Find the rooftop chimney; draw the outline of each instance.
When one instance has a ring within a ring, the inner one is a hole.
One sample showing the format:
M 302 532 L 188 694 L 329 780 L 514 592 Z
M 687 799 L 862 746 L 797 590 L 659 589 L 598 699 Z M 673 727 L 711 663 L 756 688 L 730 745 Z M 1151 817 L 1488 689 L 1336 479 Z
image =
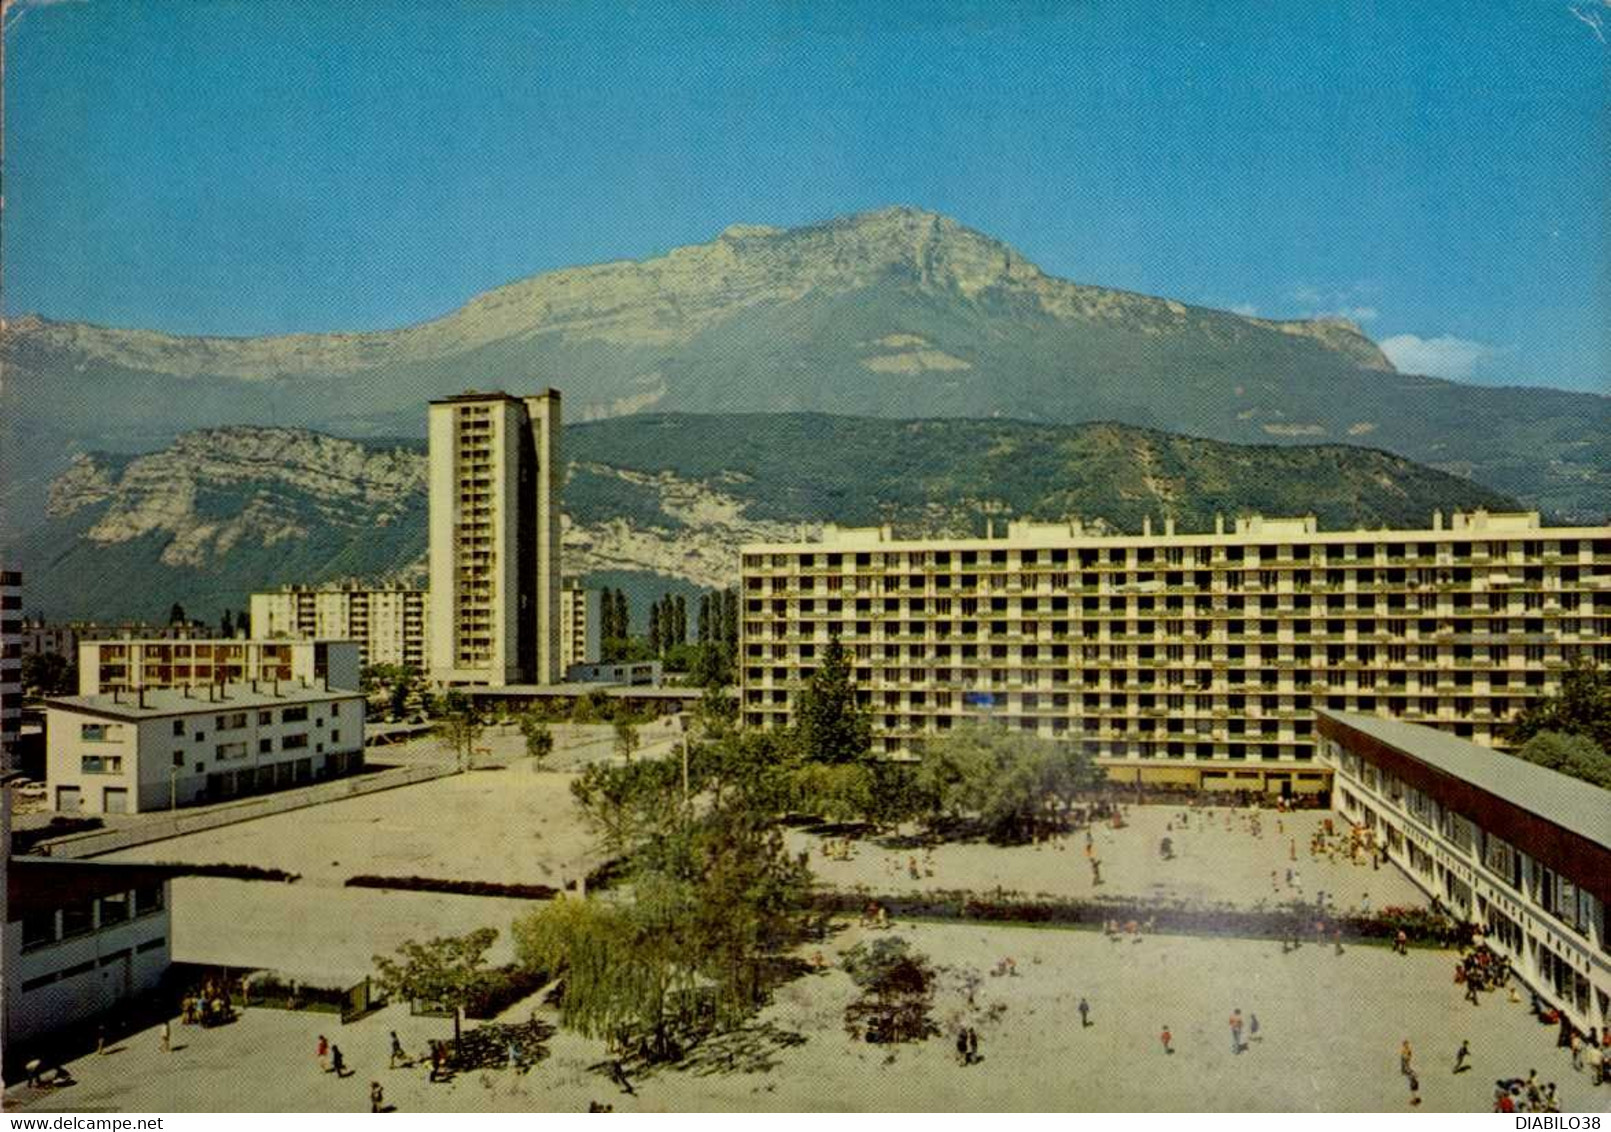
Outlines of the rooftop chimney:
M 1150 537 L 1152 534 L 1152 524 L 1151 515 L 1143 516 L 1143 528 L 1142 532 L 1144 537 Z
M 1441 509 L 1433 511 L 1433 530 L 1440 531 L 1443 529 L 1443 514 Z
M 1225 532 L 1225 526 L 1223 514 L 1216 513 L 1215 520 L 1215 535 L 1223 535 Z
M 1172 538 L 1176 533 L 1176 521 L 1173 515 L 1166 515 L 1165 520 L 1165 535 Z

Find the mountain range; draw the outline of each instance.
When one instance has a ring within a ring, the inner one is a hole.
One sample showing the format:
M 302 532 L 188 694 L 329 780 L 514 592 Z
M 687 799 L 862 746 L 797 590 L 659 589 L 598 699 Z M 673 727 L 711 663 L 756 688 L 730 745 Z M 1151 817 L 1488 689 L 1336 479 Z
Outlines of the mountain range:
M 636 414 L 566 427 L 565 572 L 627 589 L 640 612 L 659 592 L 730 585 L 744 542 L 814 538 L 826 524 L 894 523 L 901 532 L 982 533 L 989 518 L 1083 519 L 1112 529 L 1139 530 L 1145 517 L 1174 517 L 1182 530 L 1212 530 L 1216 514 L 1313 512 L 1325 528 L 1427 524 L 1432 508 L 1514 508 L 1517 502 L 1466 480 L 1376 450 L 1350 446 L 1237 446 L 1111 423 L 1065 425 L 999 420 L 912 420 L 787 414 Z M 250 590 L 348 577 L 422 582 L 426 544 L 425 454 L 419 440 L 352 440 L 294 428 L 237 427 L 188 432 L 152 453 L 79 453 L 48 486 L 45 518 L 13 541 L 13 558 L 25 572 L 25 608 L 59 618 L 162 617 L 175 600 L 204 618 L 244 607 Z
M 1009 246 L 934 213 L 895 207 L 794 229 L 735 225 L 708 242 L 643 260 L 554 270 L 486 292 L 439 319 L 395 331 L 246 338 L 189 337 L 18 317 L 0 337 L 0 407 L 7 428 L 0 454 L 8 527 L 32 530 L 44 508 L 48 484 L 84 452 L 149 452 L 190 430 L 242 425 L 286 425 L 357 437 L 422 436 L 426 399 L 467 389 L 559 387 L 571 423 L 649 412 L 751 413 L 812 412 L 888 418 L 1009 419 L 1044 424 L 1108 421 L 1243 444 L 1363 443 L 1444 470 L 1560 518 L 1600 522 L 1611 512 L 1611 397 L 1536 388 L 1486 388 L 1399 372 L 1357 326 L 1338 320 L 1277 322 L 1053 278 Z

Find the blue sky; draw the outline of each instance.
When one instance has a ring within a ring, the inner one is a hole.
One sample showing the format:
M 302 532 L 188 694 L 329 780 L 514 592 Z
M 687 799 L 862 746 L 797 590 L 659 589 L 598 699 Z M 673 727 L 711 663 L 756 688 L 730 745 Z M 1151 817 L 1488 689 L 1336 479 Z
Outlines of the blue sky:
M 1464 378 L 1606 390 L 1611 349 L 1611 260 L 1607 259 L 1611 0 L 1247 3 L 969 2 L 949 6 L 815 2 L 712 4 L 145 2 L 138 0 L 22 0 L 6 13 L 5 311 L 191 333 L 242 334 L 393 327 L 437 315 L 502 282 L 563 265 L 654 254 L 741 221 L 790 225 L 897 202 L 938 210 L 1010 243 L 1055 275 L 1277 317 L 1339 312 L 1355 318 L 1407 368 Z

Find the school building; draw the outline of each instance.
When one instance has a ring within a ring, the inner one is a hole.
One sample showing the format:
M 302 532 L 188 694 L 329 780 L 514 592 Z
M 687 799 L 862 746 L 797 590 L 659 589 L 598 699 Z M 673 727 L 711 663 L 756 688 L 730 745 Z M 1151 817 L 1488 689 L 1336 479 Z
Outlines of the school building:
M 1605 910 L 1611 899 L 1611 791 L 1425 726 L 1347 712 L 1320 712 L 1321 759 L 1335 771 L 1334 806 L 1350 821 L 1363 825 L 1416 885 L 1465 920 L 1481 926 L 1491 947 L 1509 956 L 1517 975 L 1583 1031 L 1611 1023 L 1611 942 Z
M 140 864 L 118 864 L 24 856 L 10 859 L 6 877 L 6 911 L 0 953 L 4 960 L 4 1036 L 8 1062 L 29 1054 L 29 1046 L 71 1026 L 92 1021 L 130 999 L 159 987 L 170 963 L 170 868 Z

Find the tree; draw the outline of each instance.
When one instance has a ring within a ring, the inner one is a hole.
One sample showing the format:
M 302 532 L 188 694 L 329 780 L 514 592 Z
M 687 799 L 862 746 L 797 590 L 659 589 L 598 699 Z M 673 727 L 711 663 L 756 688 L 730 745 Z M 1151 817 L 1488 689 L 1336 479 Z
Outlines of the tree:
M 673 598 L 672 609 L 672 645 L 684 645 L 687 640 L 687 616 L 685 595 L 678 594 Z
M 603 1039 L 616 1046 L 635 1027 L 653 1035 L 662 1054 L 670 1053 L 669 1022 L 680 990 L 693 986 L 693 972 L 676 964 L 673 939 L 664 933 L 647 932 L 634 905 L 614 905 L 594 899 L 560 898 L 513 925 L 517 961 L 528 969 L 562 973 L 564 981 L 560 1007 L 561 1024 L 587 1037 Z
M 1579 660 L 1563 676 L 1558 694 L 1530 702 L 1510 726 L 1508 737 L 1511 743 L 1521 746 L 1539 733 L 1549 731 L 1586 737 L 1603 751 L 1611 751 L 1611 666 L 1598 666 Z
M 482 723 L 471 702 L 462 692 L 451 690 L 436 699 L 432 714 L 436 717 L 435 732 L 444 745 L 454 752 L 461 770 L 467 770 L 471 764 L 475 748 L 484 730 Z
M 76 668 L 61 655 L 52 653 L 41 653 L 24 656 L 21 662 L 21 680 L 25 693 L 34 696 L 52 696 L 72 694 L 76 689 Z
M 223 638 L 233 638 L 235 631 L 234 619 L 230 610 L 226 608 L 223 612 L 220 623 L 220 633 Z
M 539 764 L 552 753 L 555 743 L 554 737 L 545 719 L 533 711 L 528 711 L 519 717 L 519 728 L 524 738 L 527 755 Z
M 754 812 L 775 816 L 785 810 L 791 802 L 792 776 L 799 765 L 797 751 L 786 737 L 776 732 L 756 730 L 729 730 L 710 741 L 697 744 L 690 753 L 691 786 L 695 792 L 710 792 L 715 807 L 732 804 Z
M 736 588 L 729 587 L 722 595 L 723 605 L 722 624 L 723 634 L 722 639 L 728 650 L 730 656 L 736 656 L 739 636 L 739 618 L 738 593 Z
M 168 624 L 171 626 L 181 626 L 185 624 L 187 620 L 186 614 L 183 606 L 176 602 L 170 608 Z
M 627 763 L 631 762 L 633 754 L 637 751 L 640 741 L 637 726 L 629 719 L 618 719 L 614 725 L 614 750 L 617 756 L 622 757 Z
M 610 718 L 614 710 L 612 703 L 602 689 L 595 688 L 574 701 L 570 715 L 571 722 L 582 724 L 596 723 Z
M 626 853 L 650 837 L 662 835 L 681 820 L 683 807 L 679 767 L 670 760 L 643 760 L 622 765 L 590 764 L 571 784 L 571 792 L 591 833 L 605 852 L 614 855 Z
M 1607 789 L 1611 789 L 1611 755 L 1586 735 L 1552 731 L 1542 731 L 1535 734 L 1514 753 L 1520 758 Z
M 873 1043 L 893 1043 L 922 1040 L 939 1032 L 930 1017 L 934 997 L 935 973 L 925 956 L 912 952 L 906 941 L 898 937 L 886 937 L 858 943 L 844 956 L 843 967 L 864 994 L 844 1010 L 847 1033 Z
M 397 948 L 397 958 L 374 955 L 378 986 L 384 995 L 452 1009 L 454 1016 L 454 1040 L 456 1053 L 461 1039 L 461 1016 L 464 1007 L 473 1000 L 486 976 L 482 966 L 486 952 L 497 939 L 498 931 L 492 928 L 482 928 L 458 937 L 437 937 L 423 944 L 409 939 Z
M 398 719 L 406 715 L 408 702 L 418 681 L 418 671 L 411 666 L 403 665 L 395 668 L 390 682 L 389 703 L 390 713 Z
M 913 778 L 911 806 L 928 810 L 931 826 L 971 815 L 992 840 L 1021 841 L 1034 836 L 1047 821 L 1063 822 L 1079 794 L 1097 785 L 1101 775 L 1093 760 L 1074 744 L 1047 741 L 997 726 L 984 725 L 961 728 L 924 743 Z
M 650 652 L 657 657 L 664 652 L 664 641 L 662 619 L 662 605 L 657 602 L 651 606 L 648 641 Z
M 860 761 L 871 747 L 871 722 L 869 713 L 858 705 L 850 676 L 849 658 L 838 637 L 834 635 L 830 640 L 821 666 L 815 670 L 801 695 L 796 720 L 796 729 L 804 757 L 811 762 L 844 763 Z
M 737 720 L 739 706 L 736 698 L 729 693 L 725 684 L 717 680 L 703 681 L 703 692 L 696 710 L 697 719 L 705 734 L 716 737 L 726 734 Z
M 701 594 L 697 614 L 696 637 L 697 643 L 704 646 L 711 641 L 711 595 L 707 592 Z

